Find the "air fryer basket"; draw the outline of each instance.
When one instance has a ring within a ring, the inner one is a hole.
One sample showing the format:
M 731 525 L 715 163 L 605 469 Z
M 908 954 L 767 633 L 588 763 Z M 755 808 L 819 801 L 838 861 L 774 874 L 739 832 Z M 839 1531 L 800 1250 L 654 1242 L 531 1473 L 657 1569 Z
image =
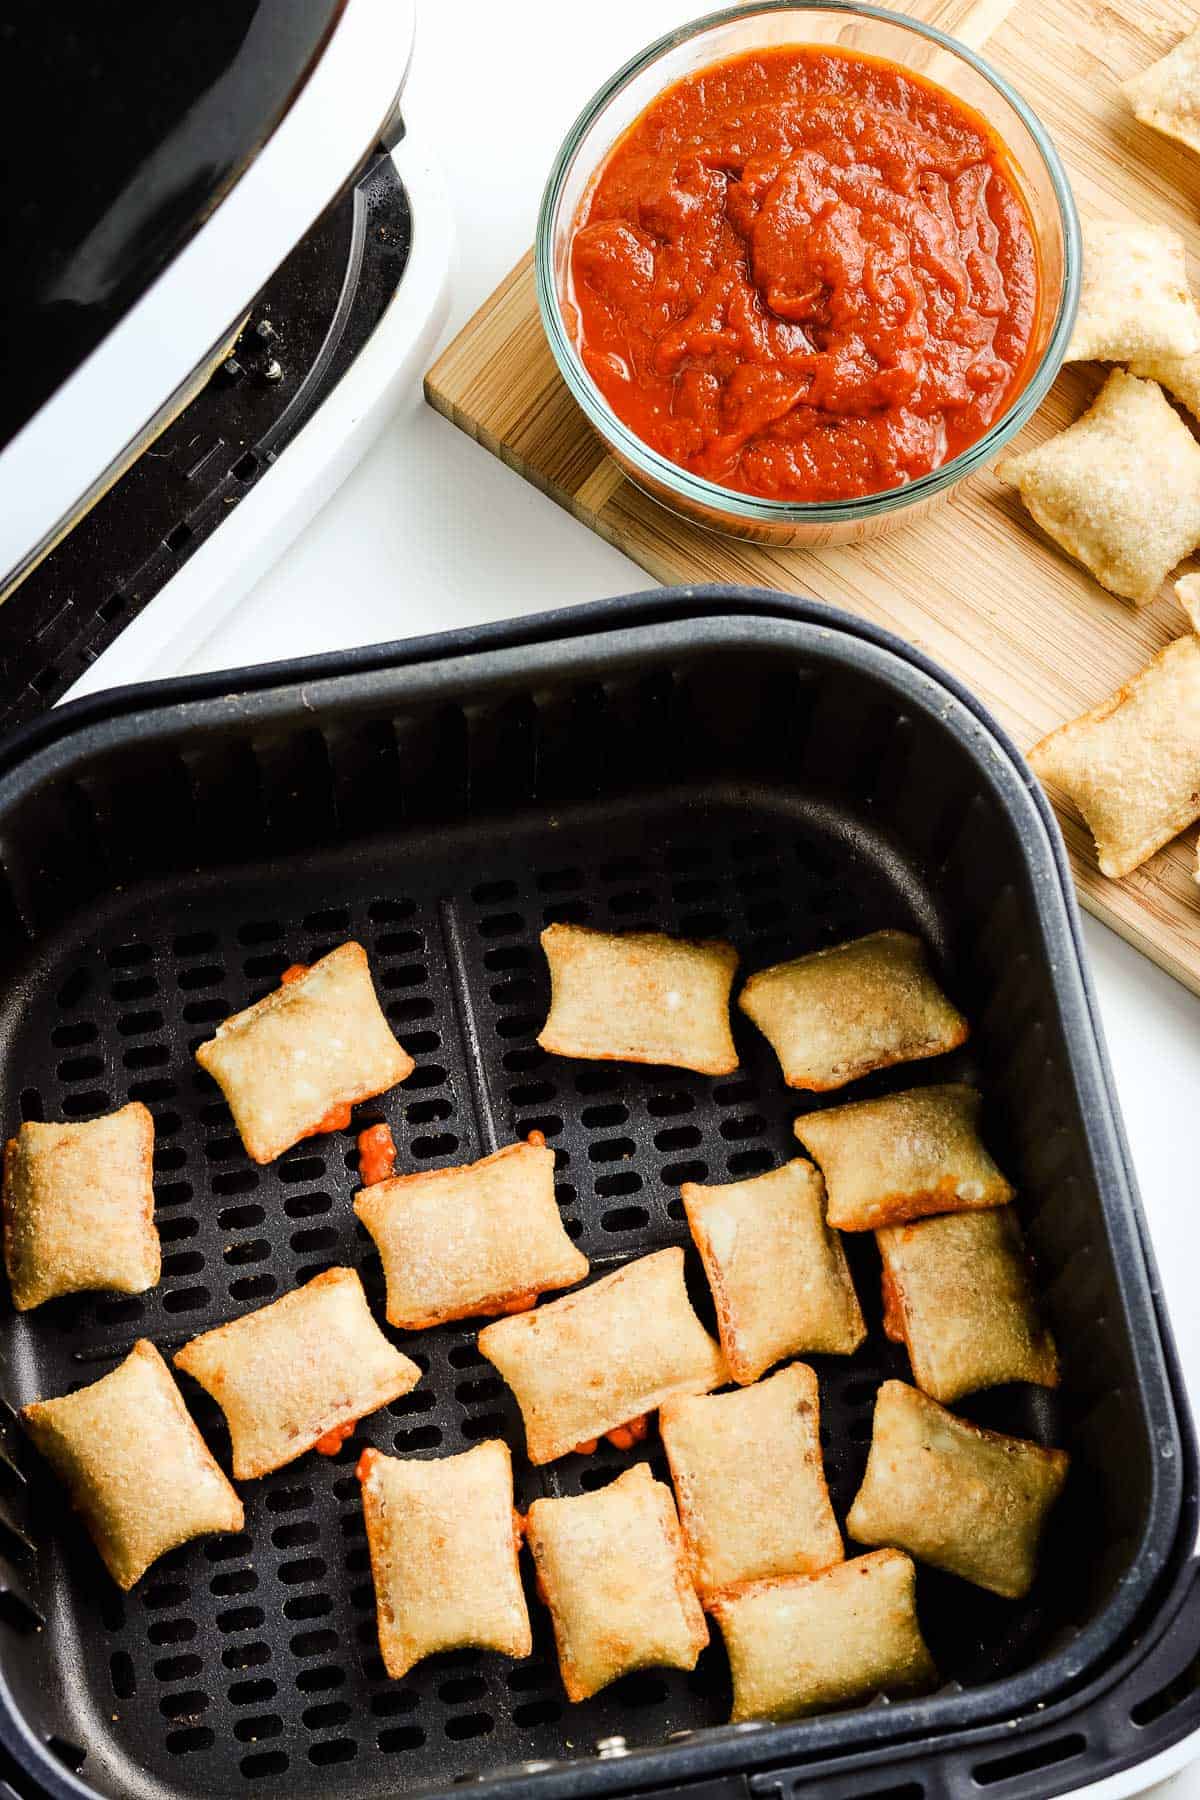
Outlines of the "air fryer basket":
M 638 1456 L 664 1472 L 658 1444 L 530 1469 L 514 1401 L 461 1324 L 403 1340 L 427 1371 L 418 1389 L 367 1421 L 335 1460 L 311 1456 L 244 1490 L 247 1531 L 173 1552 L 122 1599 L 15 1427 L 0 1469 L 0 1739 L 43 1793 L 132 1797 L 429 1793 L 478 1777 L 497 1795 L 677 1791 L 699 1800 L 800 1791 L 819 1769 L 824 1793 L 889 1793 L 883 1759 L 916 1758 L 902 1792 L 1052 1792 L 1182 1731 L 1194 1701 L 1195 1608 L 1181 1602 L 1194 1520 L 1194 1454 L 1083 973 L 1060 844 L 1019 760 L 978 707 L 905 646 L 824 608 L 718 590 L 640 599 L 473 634 L 99 697 L 30 727 L 0 762 L 0 1062 L 5 1129 L 24 1117 L 81 1118 L 139 1096 L 154 1110 L 163 1284 L 142 1298 L 80 1296 L 0 1321 L 2 1396 L 12 1406 L 96 1378 L 142 1334 L 167 1350 L 339 1261 L 358 1265 L 379 1312 L 379 1265 L 348 1204 L 357 1184 L 352 1132 L 309 1141 L 263 1170 L 247 1161 L 218 1091 L 191 1058 L 216 1021 L 274 986 L 282 969 L 353 935 L 366 945 L 389 1018 L 418 1063 L 411 1080 L 355 1117 L 391 1123 L 402 1168 L 464 1162 L 536 1127 L 556 1149 L 563 1220 L 599 1270 L 686 1236 L 678 1184 L 759 1172 L 796 1151 L 790 1122 L 813 1099 L 786 1091 L 765 1041 L 739 1019 L 740 1070 L 730 1079 L 546 1057 L 533 1042 L 547 1003 L 537 931 L 552 918 L 732 937 L 747 969 L 884 924 L 919 930 L 975 1031 L 964 1052 L 862 1084 L 864 1094 L 939 1076 L 977 1078 L 987 1095 L 986 1134 L 1019 1191 L 1064 1363 L 1061 1392 L 1002 1389 L 962 1408 L 978 1421 L 1070 1447 L 1074 1468 L 1030 1601 L 1016 1606 L 922 1569 L 918 1603 L 945 1685 L 929 1700 L 863 1708 L 780 1728 L 727 1729 L 728 1676 L 717 1634 L 694 1674 L 648 1671 L 572 1708 L 561 1693 L 543 1608 L 528 1662 L 468 1651 L 435 1657 L 397 1684 L 382 1673 L 354 1464 L 361 1447 L 443 1455 L 501 1433 L 516 1450 L 518 1500 L 597 1486 Z M 854 1359 L 818 1358 L 828 1473 L 841 1517 L 862 1474 L 877 1382 L 907 1367 L 879 1330 L 878 1265 L 872 1242 L 852 1240 L 855 1274 L 873 1332 Z M 229 1448 L 216 1406 L 192 1385 L 186 1397 L 219 1457 Z

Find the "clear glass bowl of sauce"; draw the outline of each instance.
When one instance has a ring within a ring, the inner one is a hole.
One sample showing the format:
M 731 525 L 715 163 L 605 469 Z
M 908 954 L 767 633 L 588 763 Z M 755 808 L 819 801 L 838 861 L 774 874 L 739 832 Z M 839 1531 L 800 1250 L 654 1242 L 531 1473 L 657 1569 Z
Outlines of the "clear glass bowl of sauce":
M 1078 306 L 1079 226 L 1066 175 L 1045 130 L 1006 82 L 970 50 L 929 26 L 867 5 L 766 1 L 706 17 L 659 40 L 621 69 L 584 109 L 558 155 L 543 198 L 534 253 L 539 304 L 549 344 L 568 387 L 624 472 L 657 499 L 709 527 L 773 543 L 818 544 L 862 539 L 919 516 L 997 454 L 1039 406 L 1060 368 Z

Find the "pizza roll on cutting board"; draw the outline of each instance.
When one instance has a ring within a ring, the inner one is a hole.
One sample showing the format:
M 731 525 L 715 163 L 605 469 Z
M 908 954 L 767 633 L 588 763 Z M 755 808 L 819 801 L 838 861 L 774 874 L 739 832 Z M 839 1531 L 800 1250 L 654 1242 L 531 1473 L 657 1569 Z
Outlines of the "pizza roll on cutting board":
M 947 999 L 932 976 L 921 940 L 908 932 L 887 929 L 762 970 L 748 978 L 737 1003 L 773 1045 L 788 1087 L 829 1092 L 875 1070 L 946 1053 L 962 1044 L 968 1035 L 968 1022 Z
M 1122 84 L 1136 118 L 1193 149 L 1200 152 L 1200 30 L 1194 30 L 1164 56 Z
M 528 1303 L 544 1291 L 572 1285 L 588 1275 L 588 1261 L 567 1236 L 554 1194 L 554 1152 L 543 1144 L 528 1142 L 508 1145 L 475 1163 L 389 1178 L 361 1190 L 353 1208 L 379 1248 L 387 1283 L 387 1320 L 394 1326 L 415 1330 L 477 1314 L 504 1311 L 511 1303 Z
M 721 1185 L 684 1184 L 681 1193 L 691 1233 L 702 1258 L 714 1300 L 722 1349 L 733 1380 L 749 1384 L 776 1362 L 801 1352 L 852 1353 L 864 1341 L 866 1329 L 840 1237 L 825 1223 L 826 1189 L 819 1170 L 799 1157 L 779 1168 L 741 1182 Z
M 1122 879 L 1200 816 L 1200 638 L 1190 635 L 1171 642 L 1155 658 L 1099 706 L 1053 731 L 1030 750 L 1028 759 L 1039 779 L 1061 789 L 1080 811 L 1095 840 L 1100 869 L 1109 878 Z
M 729 1023 L 730 992 L 739 958 L 728 942 L 686 940 L 655 932 L 613 934 L 571 924 L 552 924 L 540 934 L 551 978 L 551 1009 L 537 1041 L 544 1050 L 554 1055 L 674 1066 L 714 1076 L 729 1074 L 739 1066 Z
M 994 1207 L 1011 1201 L 1014 1191 L 982 1144 L 977 1130 L 982 1101 L 978 1091 L 964 1084 L 943 1084 L 813 1112 L 795 1120 L 794 1133 L 822 1169 L 828 1193 L 828 1222 L 834 1228 L 853 1231 L 872 1229 L 936 1213 Z
M 659 1424 L 670 1467 L 695 1587 L 706 1609 L 723 1590 L 752 1581 L 815 1572 L 843 1559 L 845 1550 L 826 1487 L 820 1439 L 818 1381 L 806 1364 L 794 1363 L 754 1386 L 726 1394 L 679 1398 L 664 1403 Z
M 1011 1205 L 981 1212 L 950 1214 L 880 1230 L 876 1235 L 883 1266 L 884 1328 L 889 1336 L 907 1346 L 916 1386 L 945 1405 L 969 1393 L 1016 1380 L 1052 1387 L 1058 1384 L 1058 1359 L 1053 1339 L 1043 1323 L 1021 1231 Z
M 974 1426 L 907 1384 L 888 1380 L 878 1390 L 867 1470 L 847 1518 L 847 1534 L 862 1544 L 891 1546 L 1006 1598 L 1023 1598 L 1035 1578 L 1039 1542 L 1047 1517 L 1065 1482 L 1070 1460 L 1066 1452 Z
M 333 950 L 249 1008 L 223 1021 L 212 1038 L 198 1047 L 195 1060 L 220 1084 L 249 1157 L 260 1165 L 270 1162 L 304 1138 L 348 1123 L 348 1109 L 355 1103 L 379 1095 L 408 1077 L 416 1065 L 393 1036 L 376 995 L 364 949 L 351 941 Z
M 361 1456 L 358 1469 L 376 1599 L 380 1650 L 388 1676 L 396 1680 L 430 1654 L 457 1648 L 480 1648 L 519 1658 L 531 1654 L 531 1626 L 518 1567 L 518 1541 L 514 1523 L 512 1464 L 507 1444 L 490 1439 L 461 1454 L 428 1460 L 387 1456 L 369 1447 Z
M 1054 437 L 997 463 L 998 478 L 1015 486 L 1034 520 L 1066 553 L 1082 563 L 1108 591 L 1141 607 L 1154 600 L 1169 572 L 1200 544 L 1200 445 L 1156 384 L 1115 368 L 1087 413 Z
M 205 1444 L 160 1353 L 143 1338 L 113 1371 L 74 1393 L 24 1406 L 20 1415 L 35 1444 L 66 1487 L 111 1576 L 122 1589 L 129 1590 L 158 1557 L 200 1535 L 241 1531 L 245 1522 L 242 1503 Z
M 3 1184 L 4 1253 L 15 1307 L 23 1311 L 65 1294 L 96 1289 L 128 1293 L 141 1293 L 157 1285 L 161 1272 L 160 1240 L 154 1222 L 153 1166 L 154 1132 L 152 1115 L 142 1103 L 134 1102 L 110 1114 L 85 1122 L 60 1124 L 26 1121 L 5 1145 Z
M 671 1490 L 653 1478 L 646 1464 L 637 1464 L 604 1488 L 579 1496 L 537 1499 L 529 1506 L 525 1533 L 535 1561 L 539 1588 L 551 1615 L 564 1687 L 571 1702 L 584 1700 L 624 1674 L 647 1667 L 693 1668 L 710 1635 L 690 1577 Z
M 515 1392 L 524 1420 L 529 1460 L 542 1465 L 655 1409 L 675 1395 L 707 1392 L 729 1380 L 724 1358 L 692 1310 L 685 1288 L 683 1250 L 674 1246 L 637 1259 L 579 1291 L 486 1326 L 479 1334 L 478 1347 Z
M 845 1561 L 817 1574 L 753 1583 L 719 1598 L 712 1610 L 720 1625 L 729 1656 L 734 1694 L 731 1724 L 753 1719 L 787 1720 L 886 1693 L 893 1695 L 927 1692 L 937 1684 L 936 1669 L 921 1632 L 915 1604 L 915 1569 L 908 1556 L 886 1549 Z
M 414 1388 L 422 1375 L 418 1366 L 389 1343 L 372 1319 L 358 1274 L 349 1269 L 335 1267 L 273 1302 L 193 1339 L 174 1356 L 175 1365 L 200 1382 L 225 1412 L 233 1448 L 233 1476 L 253 1480 L 285 1465 L 326 1440 L 321 1447 L 335 1452 L 359 1420 Z
M 1078 313 L 1065 359 L 1128 363 L 1148 355 L 1188 355 L 1200 351 L 1200 318 L 1188 284 L 1185 242 L 1180 233 L 1167 225 L 1123 219 L 1085 217 L 1081 220 L 1082 272 Z

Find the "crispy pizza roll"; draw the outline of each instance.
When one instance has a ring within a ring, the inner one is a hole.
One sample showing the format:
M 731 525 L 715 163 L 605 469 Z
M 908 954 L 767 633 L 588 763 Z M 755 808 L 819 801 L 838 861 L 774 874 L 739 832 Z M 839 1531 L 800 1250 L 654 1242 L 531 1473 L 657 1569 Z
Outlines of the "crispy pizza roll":
M 708 1629 L 690 1578 L 684 1546 L 670 1489 L 653 1478 L 646 1464 L 636 1464 L 603 1489 L 578 1496 L 536 1499 L 529 1508 L 525 1532 L 536 1564 L 539 1589 L 551 1613 L 564 1688 L 570 1701 L 584 1700 L 624 1674 L 657 1665 L 691 1670 L 708 1641 Z
M 1177 579 L 1173 584 L 1176 597 L 1190 624 L 1193 632 L 1200 632 L 1200 575 L 1190 574 Z
M 417 1330 L 475 1314 L 501 1312 L 521 1301 L 529 1305 L 542 1292 L 571 1285 L 587 1276 L 589 1263 L 566 1234 L 554 1195 L 554 1152 L 543 1144 L 513 1143 L 472 1164 L 390 1178 L 363 1189 L 355 1201 L 355 1211 L 379 1247 L 387 1283 L 387 1320 L 394 1326 Z
M 1200 29 L 1184 38 L 1166 55 L 1123 85 L 1136 119 L 1200 152 Z
M 551 977 L 551 1007 L 537 1043 L 554 1055 L 675 1066 L 714 1076 L 732 1073 L 739 1065 L 730 1030 L 729 1000 L 739 954 L 730 944 L 719 941 L 692 941 L 654 932 L 612 934 L 576 925 L 552 924 L 540 934 Z
M 941 991 L 928 968 L 923 943 L 915 936 L 898 930 L 883 930 L 761 971 L 748 978 L 737 1003 L 769 1040 L 778 1057 L 787 1086 L 821 1092 L 836 1089 L 872 1071 L 949 1052 L 966 1040 L 968 1023 Z
M 1016 1380 L 1052 1387 L 1058 1384 L 1058 1360 L 1053 1339 L 1042 1321 L 1020 1228 L 1011 1206 L 981 1212 L 950 1214 L 881 1230 L 876 1234 L 883 1265 L 885 1331 L 907 1347 L 916 1385 L 945 1405 L 968 1393 Z
M 1039 779 L 1062 790 L 1079 810 L 1095 838 L 1100 870 L 1113 880 L 1126 876 L 1200 816 L 1200 639 L 1191 634 L 1167 645 L 1149 664 L 1099 706 L 1053 731 L 1030 750 L 1028 759 Z
M 407 1078 L 416 1065 L 393 1036 L 377 999 L 364 949 L 351 941 L 335 949 L 252 1006 L 226 1020 L 196 1052 L 196 1060 L 220 1084 L 249 1157 L 259 1164 L 270 1162 L 305 1137 L 346 1124 L 350 1105 L 378 1095 Z
M 732 1378 L 740 1384 L 749 1384 L 777 1361 L 800 1352 L 853 1353 L 866 1337 L 865 1325 L 840 1238 L 825 1222 L 825 1184 L 818 1169 L 799 1157 L 777 1169 L 740 1182 L 721 1185 L 684 1184 L 681 1193 L 691 1232 L 702 1259 L 713 1295 L 722 1349 Z
M 847 1519 L 847 1533 L 861 1544 L 893 1546 L 1003 1597 L 1022 1598 L 1033 1584 L 1040 1537 L 1048 1514 L 1065 1482 L 1070 1459 L 1066 1452 L 974 1426 L 907 1384 L 888 1380 L 878 1390 L 867 1470 Z
M 818 1381 L 812 1368 L 795 1362 L 752 1387 L 725 1394 L 679 1398 L 663 1404 L 660 1421 L 695 1586 L 706 1609 L 722 1590 L 751 1581 L 815 1572 L 843 1559 L 844 1549 L 825 1481 L 820 1438 Z
M 1016 486 L 1035 521 L 1071 556 L 1082 562 L 1105 588 L 1141 607 L 1154 598 L 1170 571 L 1200 543 L 1200 445 L 1155 383 L 1114 369 L 1088 412 L 1052 439 L 997 464 L 998 476 Z
M 237 1479 L 253 1479 L 283 1466 L 316 1446 L 334 1454 L 359 1420 L 414 1388 L 420 1379 L 421 1369 L 386 1340 L 371 1316 L 358 1274 L 347 1268 L 333 1268 L 271 1303 L 193 1339 L 175 1355 L 174 1364 L 199 1382 L 217 1401 L 225 1413 L 233 1447 L 233 1473 Z
M 523 1416 L 529 1460 L 540 1466 L 658 1407 L 672 1396 L 707 1392 L 729 1380 L 724 1358 L 693 1312 L 684 1285 L 684 1251 L 673 1246 L 632 1261 L 585 1288 L 521 1314 L 497 1320 L 480 1331 L 478 1345 L 515 1392 Z
M 1011 1201 L 1014 1191 L 986 1150 L 977 1133 L 982 1098 L 973 1087 L 957 1083 L 926 1087 L 806 1114 L 794 1121 L 795 1135 L 821 1166 L 828 1192 L 828 1223 L 840 1230 L 866 1230 L 938 1213 L 995 1207 Z
M 20 1415 L 33 1440 L 66 1487 L 110 1574 L 122 1589 L 130 1589 L 158 1557 L 196 1537 L 213 1533 L 241 1531 L 244 1521 L 243 1504 L 208 1449 L 188 1411 L 168 1367 L 154 1345 L 143 1338 L 113 1371 L 74 1393 L 25 1406 Z
M 1200 353 L 1187 356 L 1162 355 L 1139 357 L 1129 364 L 1130 373 L 1145 380 L 1156 382 L 1178 400 L 1196 417 L 1200 418 Z
M 1126 363 L 1150 355 L 1188 355 L 1200 351 L 1200 319 L 1188 285 L 1185 242 L 1179 233 L 1168 226 L 1113 219 L 1083 219 L 1082 224 L 1083 263 L 1079 309 L 1065 361 L 1093 360 Z
M 389 1457 L 369 1448 L 363 1451 L 358 1469 L 376 1599 L 380 1650 L 388 1676 L 396 1680 L 430 1654 L 457 1648 L 480 1648 L 519 1658 L 531 1654 L 531 1629 L 518 1567 L 518 1541 L 514 1526 L 512 1464 L 507 1444 L 493 1438 L 457 1455 L 427 1460 Z
M 62 1294 L 98 1289 L 137 1294 L 157 1285 L 161 1271 L 160 1239 L 154 1224 L 153 1163 L 154 1131 L 151 1113 L 136 1101 L 108 1115 L 85 1122 L 60 1124 L 26 1121 L 5 1145 L 3 1187 L 4 1252 L 15 1308 L 24 1311 Z
M 712 1609 L 721 1627 L 730 1661 L 734 1693 L 731 1723 L 760 1718 L 786 1720 L 873 1697 L 876 1693 L 903 1694 L 927 1691 L 936 1685 L 936 1670 L 921 1632 L 915 1604 L 915 1570 L 909 1557 L 890 1549 L 847 1560 L 816 1574 L 756 1582 L 722 1596 Z

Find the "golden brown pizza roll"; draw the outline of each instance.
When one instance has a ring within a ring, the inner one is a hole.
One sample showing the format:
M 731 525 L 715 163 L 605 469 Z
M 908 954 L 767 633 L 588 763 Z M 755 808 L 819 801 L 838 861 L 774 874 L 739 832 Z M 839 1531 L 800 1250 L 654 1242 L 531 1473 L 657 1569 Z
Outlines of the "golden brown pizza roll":
M 787 1086 L 815 1091 L 833 1090 L 872 1071 L 949 1052 L 966 1040 L 968 1023 L 941 991 L 930 972 L 921 940 L 905 931 L 883 930 L 752 974 L 741 991 L 738 1004 L 769 1040 L 778 1057 Z
M 388 1342 L 371 1317 L 358 1274 L 347 1268 L 334 1268 L 323 1273 L 274 1302 L 194 1338 L 175 1355 L 175 1365 L 198 1381 L 217 1401 L 225 1413 L 233 1448 L 233 1473 L 237 1479 L 257 1478 L 283 1466 L 315 1447 L 334 1455 L 359 1420 L 414 1388 L 421 1376 L 420 1368 Z
M 4 1252 L 15 1308 L 26 1310 L 61 1295 L 95 1288 L 136 1294 L 156 1286 L 161 1276 L 161 1250 L 154 1222 L 153 1165 L 154 1131 L 151 1113 L 136 1101 L 108 1115 L 85 1122 L 61 1124 L 26 1121 L 5 1147 L 3 1189 Z
M 820 1438 L 818 1381 L 811 1367 L 795 1362 L 755 1386 L 724 1394 L 679 1398 L 664 1403 L 659 1424 L 669 1462 L 694 1583 L 706 1608 L 723 1589 L 752 1581 L 815 1572 L 843 1559 L 844 1549 L 825 1481 Z
M 64 1397 L 31 1403 L 20 1414 L 34 1442 L 66 1486 L 111 1576 L 124 1589 L 129 1590 L 158 1556 L 200 1535 L 241 1531 L 245 1519 L 241 1501 L 206 1446 L 161 1355 L 149 1340 L 139 1340 L 117 1368 L 93 1383 Z
M 394 1326 L 415 1330 L 477 1314 L 525 1310 L 541 1292 L 571 1285 L 587 1276 L 589 1263 L 566 1234 L 554 1195 L 554 1153 L 542 1141 L 511 1144 L 474 1163 L 390 1178 L 363 1189 L 355 1201 L 355 1211 L 379 1247 L 387 1283 L 387 1319 Z
M 435 1459 L 394 1458 L 366 1448 L 357 1464 L 375 1589 L 380 1650 L 388 1676 L 397 1680 L 428 1655 L 456 1648 L 495 1650 L 512 1657 L 526 1657 L 531 1651 L 531 1629 L 518 1567 L 518 1537 L 514 1519 L 511 1455 L 503 1441 L 488 1440 L 461 1454 Z
M 539 1590 L 551 1613 L 564 1688 L 570 1701 L 582 1701 L 624 1674 L 650 1666 L 693 1668 L 708 1639 L 708 1630 L 689 1575 L 684 1546 L 670 1489 L 653 1478 L 645 1464 L 637 1464 L 604 1488 L 580 1496 L 535 1499 L 526 1518 L 526 1536 L 536 1563 Z
M 977 1132 L 982 1097 L 963 1083 L 927 1087 L 814 1112 L 796 1119 L 795 1135 L 821 1166 L 828 1191 L 828 1223 L 841 1230 L 867 1230 L 936 1213 L 995 1207 L 1011 1201 L 1014 1191 L 986 1150 Z
M 916 1385 L 945 1405 L 968 1393 L 1016 1380 L 1054 1387 L 1058 1381 L 1058 1361 L 1053 1339 L 1042 1322 L 1022 1235 L 1011 1205 L 983 1212 L 950 1214 L 881 1230 L 876 1234 L 883 1265 L 885 1328 L 895 1340 L 906 1344 Z
M 1188 284 L 1185 243 L 1180 233 L 1167 225 L 1113 218 L 1084 218 L 1081 225 L 1083 261 L 1079 307 L 1066 361 L 1092 360 L 1127 363 L 1147 355 L 1186 355 L 1200 351 L 1200 319 Z
M 250 1158 L 266 1164 L 307 1136 L 348 1126 L 351 1105 L 380 1094 L 408 1077 L 415 1065 L 394 1037 L 377 999 L 364 949 L 351 941 L 328 953 L 251 1007 L 227 1019 L 196 1052 L 196 1059 L 220 1084 Z
M 681 1193 L 692 1235 L 702 1258 L 714 1298 L 722 1350 L 734 1381 L 749 1384 L 776 1362 L 800 1352 L 853 1353 L 866 1337 L 865 1325 L 840 1238 L 825 1222 L 825 1184 L 817 1168 L 798 1157 L 780 1168 L 740 1182 L 722 1185 L 683 1184 Z
M 997 464 L 997 475 L 1016 487 L 1035 521 L 1070 555 L 1082 563 L 1107 590 L 1141 607 L 1151 601 L 1172 569 L 1200 543 L 1200 445 L 1156 384 L 1114 369 L 1090 409 L 1076 422 L 1050 439 Z
M 1063 791 L 1079 810 L 1095 838 L 1100 869 L 1109 878 L 1122 879 L 1200 816 L 1200 639 L 1191 634 L 1167 645 L 1149 664 L 1100 705 L 1049 734 L 1029 752 L 1029 762 L 1040 779 Z
M 1198 28 L 1182 39 L 1163 57 L 1123 84 L 1136 118 L 1193 149 L 1200 152 L 1200 32 Z
M 729 1000 L 739 954 L 730 944 L 718 941 L 692 941 L 655 933 L 612 934 L 576 925 L 552 924 L 540 935 L 551 977 L 551 1007 L 537 1043 L 553 1055 L 675 1066 L 714 1076 L 731 1073 L 739 1066 L 729 1022 Z
M 707 1392 L 729 1380 L 724 1357 L 694 1314 L 685 1289 L 683 1251 L 674 1246 L 634 1260 L 587 1287 L 522 1314 L 497 1320 L 480 1331 L 477 1345 L 514 1390 L 523 1415 L 529 1461 L 544 1464 L 654 1409 L 675 1395 Z
M 1048 1514 L 1065 1481 L 1070 1459 L 1066 1452 L 974 1426 L 907 1384 L 888 1380 L 878 1390 L 867 1470 L 847 1519 L 847 1534 L 862 1544 L 892 1546 L 1007 1598 L 1023 1598 L 1034 1581 L 1039 1540 Z
M 784 1720 L 871 1698 L 877 1693 L 902 1694 L 927 1691 L 936 1685 L 937 1673 L 920 1629 L 915 1603 L 915 1570 L 909 1557 L 889 1549 L 840 1563 L 817 1574 L 753 1583 L 721 1597 L 712 1609 L 720 1625 L 729 1656 L 734 1692 L 731 1723 L 760 1718 Z

